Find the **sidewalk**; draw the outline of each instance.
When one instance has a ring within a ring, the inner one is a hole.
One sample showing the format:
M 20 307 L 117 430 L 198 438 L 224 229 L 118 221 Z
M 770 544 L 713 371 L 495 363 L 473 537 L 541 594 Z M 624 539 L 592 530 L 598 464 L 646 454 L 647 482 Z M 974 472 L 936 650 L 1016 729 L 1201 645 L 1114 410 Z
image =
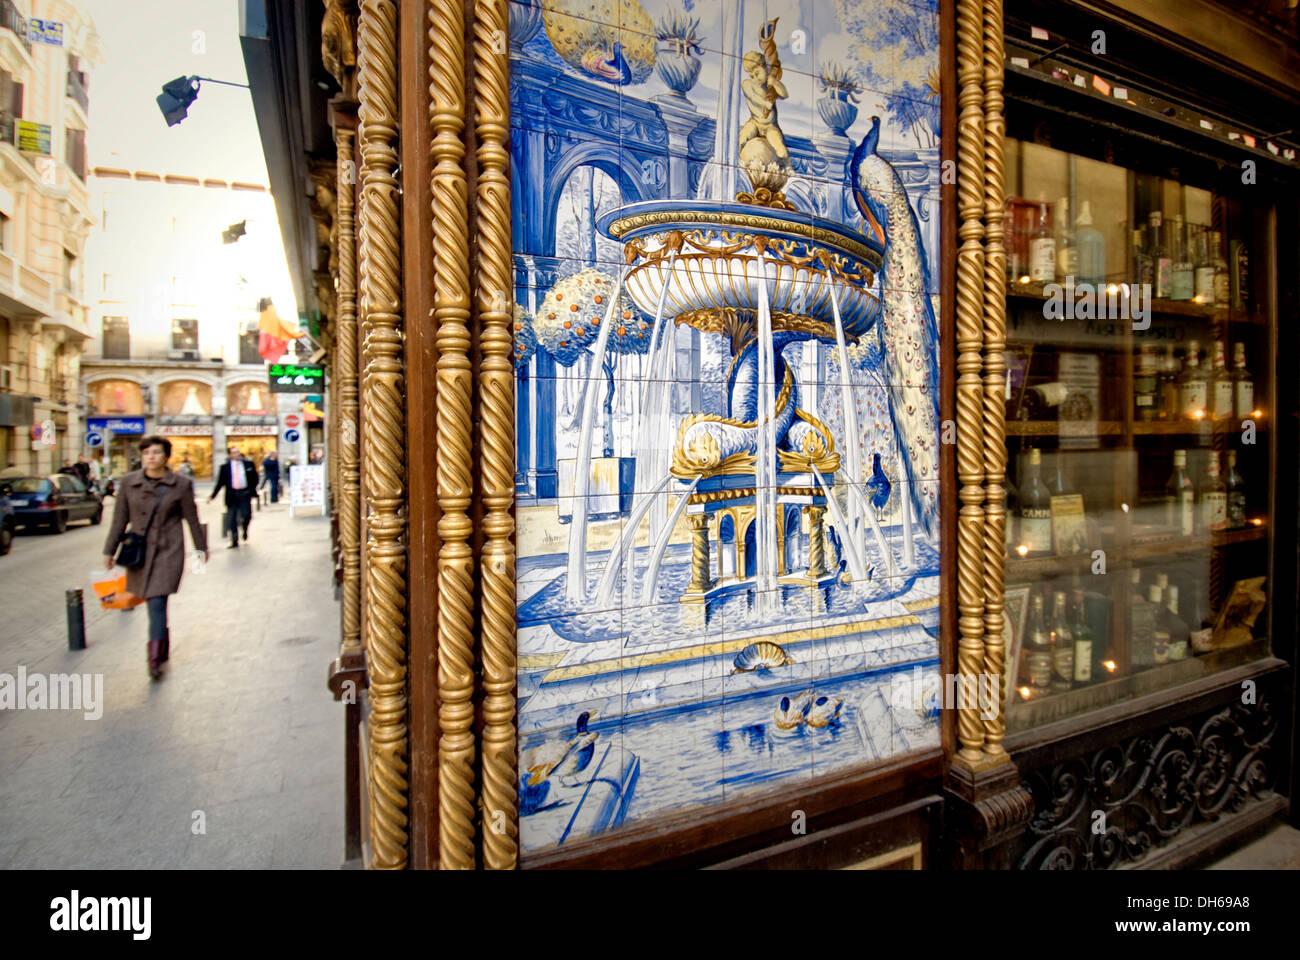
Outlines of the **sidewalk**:
M 232 551 L 219 538 L 222 503 L 206 504 L 207 485 L 200 488 L 200 520 L 207 523 L 213 549 L 206 570 L 188 569 L 170 605 L 171 661 L 160 683 L 149 681 L 146 664 L 147 611 L 101 611 L 85 578 L 100 550 L 107 524 L 94 530 L 93 555 L 80 564 L 50 572 L 51 598 L 37 627 L 0 619 L 0 672 L 103 674 L 103 716 L 91 721 L 79 711 L 0 711 L 0 868 L 339 868 L 343 858 L 344 770 L 344 711 L 324 686 L 328 664 L 338 650 L 338 607 L 333 598 L 327 518 L 290 516 L 285 502 L 254 512 L 250 543 Z M 67 651 L 62 590 L 79 585 L 86 593 L 87 650 Z M 44 548 L 77 532 L 71 529 L 64 537 L 25 538 L 6 559 L 37 564 Z M 0 597 L 9 588 L 0 569 Z

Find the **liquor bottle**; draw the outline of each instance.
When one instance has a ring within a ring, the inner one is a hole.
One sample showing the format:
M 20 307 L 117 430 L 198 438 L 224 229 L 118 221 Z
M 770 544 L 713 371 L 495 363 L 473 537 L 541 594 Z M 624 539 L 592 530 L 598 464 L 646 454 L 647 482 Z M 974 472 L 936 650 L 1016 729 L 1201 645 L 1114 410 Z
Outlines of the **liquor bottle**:
M 1050 382 L 1026 388 L 1022 409 L 1027 415 L 1027 419 L 1033 421 L 1054 421 L 1058 419 L 1059 406 L 1068 394 L 1068 387 L 1062 382 Z
M 1060 451 L 1054 454 L 1052 464 L 1046 475 L 1046 486 L 1051 496 L 1063 496 L 1074 492 L 1067 480 L 1064 469 L 1065 457 Z
M 1172 274 L 1170 300 L 1191 300 L 1194 294 L 1194 270 L 1187 247 L 1186 231 L 1181 216 L 1176 214 L 1170 227 L 1170 240 L 1172 264 Z
M 1053 667 L 1050 687 L 1053 692 L 1064 692 L 1072 689 L 1074 673 L 1074 636 L 1067 618 L 1066 603 L 1066 595 L 1062 590 L 1053 593 L 1053 608 L 1049 628 L 1049 633 L 1051 638 Z
M 1041 449 L 1034 448 L 1029 451 L 1029 456 L 1024 478 L 1019 488 L 1019 525 L 1021 545 L 1027 548 L 1025 556 L 1043 556 L 1051 554 L 1052 542 L 1050 499 L 1048 492 L 1041 479 Z
M 1190 630 L 1182 618 L 1179 611 L 1179 588 L 1175 585 L 1171 585 L 1165 593 L 1167 610 L 1166 620 L 1169 626 L 1170 639 L 1169 644 L 1169 660 L 1174 661 L 1186 659 L 1189 654 L 1189 642 Z
M 1154 584 L 1147 587 L 1147 601 L 1154 606 L 1152 646 L 1152 663 L 1157 665 L 1167 663 L 1169 659 L 1170 635 L 1169 626 L 1165 616 L 1167 612 L 1163 605 L 1161 588 Z
M 1060 227 L 1060 238 L 1056 248 L 1057 268 L 1057 281 L 1063 284 L 1077 283 L 1079 278 L 1079 252 L 1070 216 L 1068 198 L 1061 198 L 1058 202 L 1056 211 L 1057 221 Z
M 1228 471 L 1226 476 L 1227 500 L 1227 525 L 1229 529 L 1240 529 L 1246 526 L 1247 499 L 1244 479 L 1237 469 L 1237 454 L 1236 450 L 1229 450 L 1227 454 Z
M 1077 223 L 1075 242 L 1077 253 L 1077 275 L 1084 283 L 1101 284 L 1105 282 L 1106 271 L 1105 241 L 1102 234 L 1094 227 L 1089 201 L 1083 201 Z
M 1042 595 L 1034 595 L 1025 640 L 1025 675 L 1031 690 L 1034 694 L 1044 694 L 1050 689 L 1053 665 L 1051 639 L 1044 621 L 1043 600 Z
M 1194 277 L 1195 299 L 1199 304 L 1215 304 L 1215 267 L 1209 251 L 1209 234 L 1205 227 L 1198 225 L 1195 229 L 1194 260 Z
M 1092 632 L 1087 619 L 1083 591 L 1076 589 L 1072 593 L 1073 609 L 1072 631 L 1074 642 L 1074 670 L 1073 679 L 1075 686 L 1085 685 L 1091 682 L 1093 653 Z
M 1207 382 L 1199 360 L 1199 341 L 1191 340 L 1185 355 L 1183 369 L 1179 379 L 1179 406 L 1181 417 L 1185 419 L 1200 419 L 1205 416 L 1207 401 Z
M 1250 306 L 1250 289 L 1248 249 L 1243 241 L 1233 239 L 1229 245 L 1229 260 L 1231 305 L 1233 309 L 1248 310 Z
M 1252 417 L 1254 408 L 1253 395 L 1253 382 L 1245 362 L 1244 343 L 1236 342 L 1234 346 L 1233 372 L 1232 376 L 1235 387 L 1234 392 L 1234 407 L 1235 417 L 1239 419 Z
M 1222 250 L 1222 239 L 1220 231 L 1210 231 L 1210 254 L 1211 262 L 1214 272 L 1213 286 L 1214 294 L 1214 302 L 1219 305 L 1227 305 L 1230 301 L 1230 280 L 1227 262 L 1224 258 Z
M 1135 399 L 1135 418 L 1144 421 L 1152 421 L 1158 418 L 1159 411 L 1158 378 L 1158 359 L 1153 345 L 1143 344 L 1139 350 L 1134 381 Z
M 1172 264 L 1171 255 L 1166 245 L 1166 232 L 1163 227 L 1161 210 L 1154 210 L 1149 215 L 1149 221 L 1151 241 L 1151 256 L 1154 267 L 1155 281 L 1155 298 L 1166 299 L 1170 297 L 1172 286 Z
M 1030 244 L 1030 277 L 1032 281 L 1046 283 L 1054 281 L 1056 269 L 1056 243 L 1047 225 L 1047 214 L 1048 206 L 1045 201 L 1040 203 L 1038 226 Z
M 1186 469 L 1187 459 L 1187 450 L 1174 450 L 1173 459 L 1173 469 L 1166 485 L 1165 504 L 1165 526 L 1178 535 L 1188 537 L 1193 535 L 1195 527 L 1195 490 Z
M 1202 481 L 1199 493 L 1199 529 L 1203 534 L 1225 529 L 1227 522 L 1227 491 L 1225 483 L 1221 479 L 1218 454 L 1211 450 L 1207 471 L 1207 477 Z
M 1209 403 L 1209 411 L 1214 420 L 1232 418 L 1234 403 L 1234 380 L 1226 367 L 1223 341 L 1215 340 L 1212 367 L 1207 388 Z
M 1158 371 L 1159 420 L 1176 420 L 1181 418 L 1181 409 L 1179 405 L 1179 388 L 1178 383 L 1180 367 L 1172 344 L 1166 344 L 1165 353 Z
M 1144 598 L 1140 587 L 1141 571 L 1135 567 L 1131 574 L 1131 591 L 1129 601 L 1129 613 L 1130 663 L 1133 668 L 1144 668 L 1152 665 L 1154 657 L 1155 610 Z
M 1132 231 L 1134 270 L 1133 277 L 1135 283 L 1151 287 L 1154 283 L 1154 265 L 1147 244 L 1145 227 L 1140 227 Z M 1149 291 L 1143 295 L 1149 300 L 1152 293 Z
M 1187 621 L 1189 628 L 1189 642 L 1193 653 L 1205 653 L 1212 649 L 1211 643 L 1213 634 L 1213 619 L 1206 600 L 1208 584 L 1202 580 L 1191 593 L 1192 603 Z

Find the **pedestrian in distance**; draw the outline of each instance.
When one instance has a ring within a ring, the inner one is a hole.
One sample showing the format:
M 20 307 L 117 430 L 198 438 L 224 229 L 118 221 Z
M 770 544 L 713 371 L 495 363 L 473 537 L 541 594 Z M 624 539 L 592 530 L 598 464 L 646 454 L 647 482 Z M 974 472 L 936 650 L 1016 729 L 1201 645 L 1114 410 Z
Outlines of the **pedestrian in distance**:
M 77 477 L 78 473 L 70 459 L 65 459 L 64 464 L 57 472 L 68 476 Z
M 252 500 L 257 484 L 256 467 L 249 461 L 244 459 L 239 449 L 233 446 L 228 450 L 229 458 L 220 468 L 209 502 L 213 501 L 221 490 L 225 489 L 225 503 L 227 510 L 227 525 L 232 541 L 228 548 L 239 548 L 239 532 L 242 526 L 244 542 L 248 541 L 248 529 L 251 522 Z
M 178 465 L 177 472 L 191 479 L 194 477 L 194 471 L 190 456 L 185 454 L 181 463 Z
M 91 478 L 91 469 L 89 464 L 85 455 L 79 455 L 77 462 L 73 467 L 76 476 L 85 486 L 89 487 Z
M 276 451 L 271 450 L 264 459 L 262 464 L 265 482 L 270 488 L 270 503 L 278 503 L 280 482 L 280 467 Z
M 207 561 L 208 553 L 205 530 L 199 522 L 192 481 L 167 468 L 172 443 L 164 437 L 146 436 L 139 443 L 143 467 L 122 477 L 113 517 L 103 551 L 105 569 L 113 569 L 116 552 L 127 530 L 145 536 L 144 565 L 127 570 L 127 591 L 146 600 L 149 620 L 148 651 L 149 676 L 156 681 L 161 677 L 162 665 L 169 660 L 170 640 L 167 618 L 168 597 L 177 592 L 184 568 L 185 551 L 182 521 L 188 524 L 193 545 Z

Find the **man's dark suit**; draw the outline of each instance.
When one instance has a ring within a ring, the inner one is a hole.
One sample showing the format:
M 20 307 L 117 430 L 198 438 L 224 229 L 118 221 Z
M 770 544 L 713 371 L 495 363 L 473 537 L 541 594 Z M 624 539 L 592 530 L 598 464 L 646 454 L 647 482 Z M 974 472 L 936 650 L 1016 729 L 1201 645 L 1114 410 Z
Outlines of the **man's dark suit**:
M 237 461 L 227 460 L 219 469 L 211 498 L 215 498 L 218 492 L 224 487 L 226 491 L 225 502 L 229 516 L 229 529 L 232 539 L 232 545 L 237 547 L 239 529 L 242 525 L 245 542 L 248 538 L 248 527 L 251 521 L 251 501 L 257 487 L 257 476 L 256 469 L 251 461 L 241 459 Z M 237 464 L 244 471 L 245 485 L 241 491 L 234 488 L 230 485 L 232 464 Z
M 270 499 L 271 503 L 278 503 L 280 480 L 280 467 L 277 457 L 268 456 L 263 461 L 263 469 L 265 480 L 270 486 L 271 490 Z

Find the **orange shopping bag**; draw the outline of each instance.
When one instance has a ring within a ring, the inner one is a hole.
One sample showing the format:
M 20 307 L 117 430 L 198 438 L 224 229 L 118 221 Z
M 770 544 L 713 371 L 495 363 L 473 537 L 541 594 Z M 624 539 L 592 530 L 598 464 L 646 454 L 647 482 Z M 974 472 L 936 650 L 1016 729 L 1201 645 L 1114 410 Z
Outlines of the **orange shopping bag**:
M 102 609 L 129 609 L 144 603 L 144 599 L 128 592 L 126 586 L 126 571 L 122 570 L 120 574 L 115 571 L 101 571 L 92 574 L 93 587 L 100 601 Z

